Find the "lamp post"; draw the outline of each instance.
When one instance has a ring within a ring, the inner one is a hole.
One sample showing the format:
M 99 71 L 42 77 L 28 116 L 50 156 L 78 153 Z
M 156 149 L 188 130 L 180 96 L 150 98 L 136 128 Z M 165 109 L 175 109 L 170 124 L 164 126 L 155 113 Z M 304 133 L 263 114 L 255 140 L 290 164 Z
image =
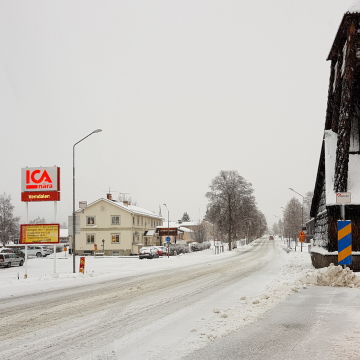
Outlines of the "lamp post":
M 302 214 L 302 226 L 301 231 L 303 230 L 304 224 L 304 218 L 303 214 L 304 202 L 305 196 L 299 193 L 292 188 L 289 188 L 289 190 L 293 191 L 293 192 L 302 197 L 302 208 L 301 206 Z M 302 251 L 302 241 L 301 243 L 301 253 Z M 296 244 L 295 246 L 295 252 L 296 250 Z M 296 241 L 297 243 L 297 240 Z
M 169 210 L 166 203 L 164 203 L 163 206 L 165 206 L 167 210 L 168 214 L 168 237 L 169 235 Z M 167 243 L 168 256 L 169 258 L 169 243 Z
M 75 146 L 90 136 L 95 133 L 98 133 L 102 131 L 102 129 L 96 129 L 78 141 L 73 145 L 73 218 L 73 228 L 72 241 L 73 269 L 73 273 L 75 273 L 76 272 L 75 267 Z

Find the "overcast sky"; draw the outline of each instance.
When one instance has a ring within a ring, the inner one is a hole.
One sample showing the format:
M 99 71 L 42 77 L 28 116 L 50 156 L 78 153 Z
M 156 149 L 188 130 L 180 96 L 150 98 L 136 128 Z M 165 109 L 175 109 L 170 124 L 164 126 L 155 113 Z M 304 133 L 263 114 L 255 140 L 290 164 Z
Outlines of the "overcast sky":
M 72 145 L 94 129 L 101 128 L 103 132 L 93 135 L 77 146 L 76 152 L 77 190 L 76 202 L 83 200 L 90 202 L 104 196 L 110 187 L 115 198 L 119 192 L 130 193 L 139 206 L 158 212 L 160 203 L 168 203 L 171 219 L 177 220 L 186 210 L 194 221 L 205 214 L 207 202 L 205 195 L 212 179 L 222 170 L 236 170 L 253 184 L 258 205 L 271 225 L 281 214 L 281 209 L 293 195 L 287 188 L 292 187 L 302 194 L 314 188 L 324 126 L 330 65 L 326 59 L 342 17 L 353 0 L 261 0 L 253 1 L 231 0 L 200 0 L 28 1 L 0 0 L 0 152 L 1 169 L 0 192 L 11 195 L 17 215 L 25 222 L 25 203 L 20 202 L 22 166 L 61 166 L 62 201 L 58 205 L 58 221 L 66 221 L 72 210 Z M 53 221 L 53 203 L 32 203 L 29 207 L 30 220 L 39 215 Z

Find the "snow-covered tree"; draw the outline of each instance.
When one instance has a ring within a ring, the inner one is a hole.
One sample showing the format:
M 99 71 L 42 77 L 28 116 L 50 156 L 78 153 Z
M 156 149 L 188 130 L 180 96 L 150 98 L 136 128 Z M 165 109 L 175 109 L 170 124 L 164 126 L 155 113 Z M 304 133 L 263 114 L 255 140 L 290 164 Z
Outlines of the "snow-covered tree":
M 191 221 L 190 218 L 189 214 L 186 212 L 185 211 L 181 219 L 181 222 L 187 222 Z
M 256 208 L 255 199 L 253 195 L 253 190 L 251 184 L 247 181 L 235 171 L 221 171 L 219 175 L 213 179 L 210 186 L 210 190 L 206 195 L 209 201 L 206 217 L 209 221 L 215 224 L 219 232 L 227 237 L 230 251 L 233 247 L 233 242 L 238 238 L 247 233 L 253 236 L 259 236 L 266 228 L 266 221 L 264 215 Z
M 298 199 L 292 198 L 287 204 L 285 208 L 284 215 L 284 235 L 290 238 L 295 239 L 300 231 L 302 226 L 302 205 Z
M 5 247 L 5 244 L 18 235 L 18 227 L 19 217 L 14 217 L 13 212 L 14 207 L 11 202 L 11 197 L 5 194 L 0 195 L 0 241 Z
M 201 222 L 194 230 L 194 240 L 199 243 L 201 243 L 207 241 L 208 237 L 208 229 L 204 222 Z

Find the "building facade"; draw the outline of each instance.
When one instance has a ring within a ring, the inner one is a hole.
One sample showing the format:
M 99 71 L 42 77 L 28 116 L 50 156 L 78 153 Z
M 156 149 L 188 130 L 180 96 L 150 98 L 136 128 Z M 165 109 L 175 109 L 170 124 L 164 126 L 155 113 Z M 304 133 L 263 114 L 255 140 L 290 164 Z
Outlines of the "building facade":
M 344 15 L 330 52 L 328 59 L 331 63 L 331 67 L 325 128 L 310 215 L 314 218 L 314 232 L 313 245 L 326 251 L 312 252 L 312 262 L 315 267 L 328 266 L 330 262 L 337 264 L 337 220 L 341 219 L 341 212 L 336 200 L 336 194 L 342 192 L 351 192 L 351 204 L 345 206 L 345 218 L 352 221 L 352 251 L 360 251 L 360 183 L 359 179 L 360 171 L 360 5 L 359 9 L 353 8 Z M 356 255 L 353 259 L 353 270 L 360 270 L 360 259 Z
M 76 212 L 78 227 L 76 237 L 75 252 L 80 255 L 87 254 L 102 253 L 105 255 L 123 255 L 138 254 L 140 248 L 145 245 L 145 234 L 150 230 L 154 230 L 163 223 L 162 217 L 148 210 L 132 205 L 128 202 L 113 201 L 109 193 L 106 199 L 102 198 L 97 200 L 81 209 Z

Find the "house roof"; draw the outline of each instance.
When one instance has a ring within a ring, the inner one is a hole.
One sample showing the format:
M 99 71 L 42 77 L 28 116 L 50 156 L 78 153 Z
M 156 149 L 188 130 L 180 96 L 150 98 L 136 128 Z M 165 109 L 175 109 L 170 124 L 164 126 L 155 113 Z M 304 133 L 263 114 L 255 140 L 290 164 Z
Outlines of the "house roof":
M 149 210 L 132 205 L 126 205 L 122 202 L 112 200 L 104 199 L 106 198 L 101 198 L 89 204 L 86 208 L 88 208 L 102 201 L 115 206 L 124 210 L 130 213 L 138 215 L 148 216 L 159 219 L 163 220 L 163 218 L 155 213 Z M 80 212 L 84 209 L 80 209 L 75 212 Z
M 180 224 L 175 222 L 170 222 L 169 224 L 169 228 L 177 228 L 179 230 L 183 232 L 192 232 L 194 231 L 186 227 L 182 226 L 184 224 Z M 167 224 L 165 221 L 166 225 L 161 226 L 157 226 L 157 229 L 165 228 L 166 229 L 168 228 Z
M 353 20 L 359 21 L 360 15 L 360 1 L 357 0 L 349 10 L 344 14 L 333 43 L 329 54 L 327 60 L 334 60 L 337 56 L 339 51 L 342 51 L 345 42 L 348 34 L 347 32 L 349 23 Z

